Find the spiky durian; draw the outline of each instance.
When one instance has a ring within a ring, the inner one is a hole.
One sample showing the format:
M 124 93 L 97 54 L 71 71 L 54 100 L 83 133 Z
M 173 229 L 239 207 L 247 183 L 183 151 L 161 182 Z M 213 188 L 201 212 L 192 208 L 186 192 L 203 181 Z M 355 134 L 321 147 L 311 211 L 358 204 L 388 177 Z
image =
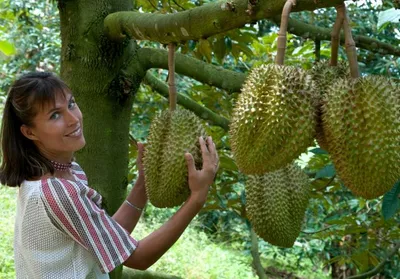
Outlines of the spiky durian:
M 340 61 L 337 66 L 330 66 L 328 61 L 320 61 L 315 64 L 311 70 L 311 75 L 315 83 L 317 90 L 316 94 L 314 94 L 315 99 L 314 103 L 316 107 L 316 139 L 320 147 L 325 150 L 330 151 L 326 141 L 323 127 L 322 118 L 322 105 L 323 97 L 326 93 L 326 90 L 335 82 L 340 78 L 350 78 L 350 72 L 349 67 L 347 62 Z
M 259 176 L 250 175 L 246 183 L 246 214 L 253 227 L 254 231 L 263 239 L 273 245 L 284 247 L 292 247 L 300 232 L 309 199 L 309 190 L 310 184 L 307 176 L 298 165 L 291 163 L 284 168 L 276 171 Z
M 199 137 L 205 135 L 204 130 L 199 118 L 193 113 L 187 110 L 181 109 L 177 109 L 171 112 L 169 111 L 164 111 L 152 121 L 145 151 L 144 159 L 145 185 L 148 197 L 151 203 L 157 207 L 173 207 L 181 204 L 188 198 L 190 191 L 188 186 L 187 167 L 184 155 L 187 151 L 192 154 L 195 161 L 196 167 L 200 167 L 202 163 L 202 157 L 199 142 Z
M 392 188 L 394 184 L 400 177 L 400 87 L 385 77 L 375 76 L 369 76 L 350 80 L 342 79 L 337 81 L 328 89 L 324 99 L 323 112 L 324 129 L 331 156 L 338 174 L 348 188 L 355 194 L 367 198 L 375 198 L 383 194 Z
M 252 70 L 246 80 L 233 112 L 230 128 L 231 144 L 234 157 L 240 170 L 246 174 L 261 174 L 279 169 L 285 166 L 296 158 L 312 144 L 315 133 L 315 113 L 312 96 L 314 90 L 314 86 L 310 76 L 304 70 L 290 66 L 282 66 L 270 64 L 257 67 Z

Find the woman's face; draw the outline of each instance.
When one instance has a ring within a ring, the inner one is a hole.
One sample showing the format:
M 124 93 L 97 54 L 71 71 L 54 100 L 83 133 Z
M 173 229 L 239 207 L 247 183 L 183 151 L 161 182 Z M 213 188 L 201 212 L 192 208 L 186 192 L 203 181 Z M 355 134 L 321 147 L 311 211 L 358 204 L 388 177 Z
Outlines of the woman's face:
M 39 111 L 33 120 L 33 124 L 30 128 L 25 125 L 21 126 L 21 131 L 25 136 L 34 141 L 41 153 L 49 159 L 54 160 L 63 161 L 72 159 L 73 153 L 78 150 L 84 147 L 85 143 L 83 132 L 82 114 L 71 93 L 67 91 L 63 94 L 57 94 L 55 105 L 51 101 Z

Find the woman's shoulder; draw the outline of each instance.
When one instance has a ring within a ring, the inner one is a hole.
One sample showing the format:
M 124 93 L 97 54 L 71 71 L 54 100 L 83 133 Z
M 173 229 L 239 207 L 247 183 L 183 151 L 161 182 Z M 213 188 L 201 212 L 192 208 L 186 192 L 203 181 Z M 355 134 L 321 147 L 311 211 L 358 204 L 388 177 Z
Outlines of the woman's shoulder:
M 55 202 L 59 202 L 67 206 L 67 204 L 73 204 L 76 206 L 83 206 L 86 200 L 90 200 L 96 203 L 99 207 L 101 206 L 102 198 L 100 194 L 80 181 L 75 181 L 63 178 L 57 177 L 52 176 L 52 177 L 43 178 L 40 185 L 42 198 L 44 198 L 49 203 Z
M 87 185 L 87 178 L 85 173 L 81 167 L 78 163 L 74 161 L 73 163 L 72 161 L 72 165 L 71 169 L 74 174 L 76 177 Z
M 75 171 L 82 171 L 83 173 L 83 170 L 79 164 L 75 161 L 73 161 L 72 164 L 71 169 Z

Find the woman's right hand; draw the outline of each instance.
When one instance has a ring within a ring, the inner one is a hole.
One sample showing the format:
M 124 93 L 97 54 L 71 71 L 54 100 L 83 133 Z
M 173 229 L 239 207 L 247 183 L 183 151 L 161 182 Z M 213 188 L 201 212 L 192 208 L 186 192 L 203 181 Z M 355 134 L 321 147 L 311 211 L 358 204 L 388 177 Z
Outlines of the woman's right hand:
M 190 153 L 186 153 L 185 156 L 187 162 L 188 170 L 188 177 L 189 187 L 191 191 L 190 199 L 195 199 L 193 200 L 202 205 L 205 203 L 208 194 L 209 188 L 212 184 L 219 167 L 219 159 L 214 142 L 213 142 L 211 137 L 207 137 L 207 142 L 200 136 L 199 141 L 202 153 L 203 165 L 201 170 L 196 170 L 195 163 L 193 157 Z
M 196 170 L 194 160 L 190 153 L 185 153 L 188 169 L 188 177 L 191 194 L 187 201 L 180 208 L 165 224 L 145 238 L 140 241 L 138 246 L 135 251 L 123 264 L 129 267 L 142 270 L 146 269 L 152 265 L 174 244 L 203 206 L 207 198 L 209 187 L 213 182 L 215 176 L 218 169 L 219 161 L 215 146 L 210 136 L 205 143 L 203 138 L 199 138 L 202 154 L 203 162 L 203 166 L 201 170 Z

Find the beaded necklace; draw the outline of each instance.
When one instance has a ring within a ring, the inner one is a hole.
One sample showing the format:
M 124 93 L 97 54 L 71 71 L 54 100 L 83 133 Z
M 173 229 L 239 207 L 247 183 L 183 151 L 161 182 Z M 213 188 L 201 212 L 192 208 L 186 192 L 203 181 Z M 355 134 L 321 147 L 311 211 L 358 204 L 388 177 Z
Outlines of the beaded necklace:
M 68 164 L 61 163 L 54 161 L 50 160 L 50 161 L 52 164 L 55 170 L 62 171 L 66 171 L 72 167 L 72 163 L 66 163 Z

